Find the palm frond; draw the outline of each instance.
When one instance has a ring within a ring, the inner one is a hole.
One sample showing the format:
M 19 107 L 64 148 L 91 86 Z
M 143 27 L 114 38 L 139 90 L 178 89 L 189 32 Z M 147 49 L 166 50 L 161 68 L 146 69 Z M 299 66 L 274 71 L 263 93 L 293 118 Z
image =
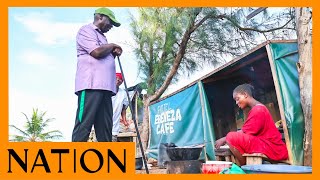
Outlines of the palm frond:
M 63 137 L 61 132 L 58 130 L 53 130 L 45 132 L 44 131 L 46 127 L 48 127 L 49 123 L 53 121 L 55 119 L 53 118 L 49 118 L 44 120 L 44 116 L 46 115 L 46 112 L 41 112 L 36 108 L 37 109 L 33 108 L 32 113 L 31 120 L 25 113 L 21 113 L 25 116 L 26 121 L 25 128 L 24 130 L 19 128 L 14 125 L 8 125 L 22 135 L 10 135 L 9 141 L 14 141 L 18 142 L 27 141 L 32 142 L 43 141 L 47 141 L 53 139 L 59 139 Z
M 13 128 L 23 135 L 27 137 L 30 137 L 30 134 L 19 128 L 14 125 L 10 125 L 8 126 Z

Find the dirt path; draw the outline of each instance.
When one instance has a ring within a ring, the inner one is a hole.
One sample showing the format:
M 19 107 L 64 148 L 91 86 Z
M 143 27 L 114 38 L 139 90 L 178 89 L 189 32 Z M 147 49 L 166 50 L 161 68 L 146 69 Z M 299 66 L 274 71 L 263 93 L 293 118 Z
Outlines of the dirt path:
M 152 167 L 152 169 L 149 169 L 149 174 L 167 174 L 167 169 L 161 169 L 157 167 Z M 136 170 L 136 174 L 146 174 L 146 171 L 144 170 Z

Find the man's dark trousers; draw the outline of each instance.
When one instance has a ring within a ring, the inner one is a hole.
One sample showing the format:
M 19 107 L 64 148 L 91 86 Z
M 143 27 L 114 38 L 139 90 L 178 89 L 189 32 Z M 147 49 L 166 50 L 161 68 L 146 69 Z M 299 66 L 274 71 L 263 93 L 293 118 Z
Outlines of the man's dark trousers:
M 111 97 L 112 96 L 112 92 L 104 90 L 84 90 L 77 93 L 78 97 L 78 105 L 76 118 L 72 136 L 72 142 L 85 142 L 88 140 L 93 124 L 95 131 L 96 137 L 98 142 L 111 142 L 112 140 L 113 113 Z

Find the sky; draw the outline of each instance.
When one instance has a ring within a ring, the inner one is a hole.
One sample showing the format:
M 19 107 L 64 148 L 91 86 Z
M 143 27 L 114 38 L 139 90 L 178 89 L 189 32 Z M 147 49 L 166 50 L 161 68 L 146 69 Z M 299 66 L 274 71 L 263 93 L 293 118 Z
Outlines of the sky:
M 30 118 L 33 108 L 37 108 L 41 111 L 47 111 L 45 118 L 56 118 L 49 125 L 48 130 L 60 130 L 63 134 L 64 138 L 59 141 L 71 141 L 71 134 L 73 129 L 77 105 L 77 97 L 74 93 L 76 65 L 77 64 L 75 35 L 80 27 L 93 21 L 93 15 L 96 7 L 88 8 L 76 8 L 9 8 L 9 124 L 22 128 L 26 121 L 22 111 Z M 116 18 L 123 24 L 118 28 L 114 28 L 106 34 L 108 41 L 121 45 L 123 49 L 123 53 L 121 59 L 125 77 L 129 87 L 140 82 L 137 73 L 138 68 L 131 49 L 132 40 L 129 25 L 129 13 L 135 14 L 135 9 L 119 8 L 110 8 L 115 12 Z M 9 134 L 15 134 L 10 127 Z M 118 72 L 120 71 L 116 62 Z
M 37 108 L 42 112 L 46 111 L 45 118 L 56 118 L 49 125 L 48 130 L 60 130 L 64 137 L 58 141 L 70 142 L 75 119 L 77 104 L 77 97 L 74 93 L 76 65 L 77 65 L 76 50 L 76 35 L 79 28 L 86 24 L 92 23 L 94 11 L 99 7 L 81 8 L 18 8 L 9 8 L 9 124 L 23 129 L 26 121 L 22 112 L 31 117 L 33 108 Z M 133 48 L 134 42 L 130 30 L 130 14 L 137 16 L 137 8 L 122 8 L 110 8 L 114 13 L 121 26 L 112 28 L 109 32 L 105 34 L 109 42 L 118 44 L 123 48 L 123 53 L 120 57 L 128 87 L 135 85 L 141 81 L 138 75 L 138 69 L 137 62 L 133 53 Z M 213 67 L 208 66 L 196 72 L 189 77 L 182 77 L 176 84 L 170 85 L 166 93 L 167 94 L 181 88 L 213 70 Z M 17 134 L 10 127 L 9 134 Z M 117 61 L 116 63 L 117 72 L 120 72 Z
M 9 8 L 9 124 L 17 127 L 23 129 L 26 120 L 22 112 L 31 117 L 33 108 L 38 108 L 39 111 L 46 112 L 45 118 L 54 118 L 47 130 L 59 130 L 63 133 L 63 138 L 57 141 L 70 141 L 75 119 L 77 104 L 77 97 L 74 93 L 76 65 L 77 64 L 75 35 L 80 27 L 93 21 L 93 16 L 94 10 L 98 7 L 82 8 Z M 130 14 L 137 15 L 136 8 L 109 8 L 114 11 L 116 17 L 121 24 L 121 27 L 115 27 L 105 34 L 109 42 L 119 44 L 123 49 L 123 53 L 120 57 L 128 87 L 135 85 L 141 81 L 138 75 L 138 69 L 132 49 L 133 41 L 130 30 L 129 23 Z M 170 88 L 173 91 L 193 80 L 197 79 L 200 75 L 204 75 L 206 71 L 195 73 L 191 79 L 184 80 Z M 9 135 L 17 133 L 9 127 Z M 120 71 L 116 61 L 117 72 Z

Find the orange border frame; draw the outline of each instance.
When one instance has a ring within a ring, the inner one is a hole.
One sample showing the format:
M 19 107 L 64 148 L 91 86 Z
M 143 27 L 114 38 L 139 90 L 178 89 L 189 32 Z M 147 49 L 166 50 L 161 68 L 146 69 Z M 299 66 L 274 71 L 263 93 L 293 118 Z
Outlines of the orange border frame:
M 0 179 L 52 179 L 104 179 L 108 178 L 115 179 L 162 179 L 167 178 L 171 179 L 180 178 L 192 179 L 196 178 L 207 179 L 217 178 L 230 179 L 241 178 L 252 179 L 261 178 L 265 179 L 276 178 L 288 178 L 292 179 L 311 178 L 316 178 L 319 173 L 319 154 L 318 156 L 319 146 L 315 139 L 313 147 L 313 173 L 308 175 L 286 175 L 287 177 L 278 174 L 270 175 L 247 175 L 243 176 L 239 175 L 216 175 L 218 176 L 207 175 L 134 175 L 133 162 L 128 162 L 128 173 L 124 175 L 120 173 L 92 175 L 84 173 L 75 174 L 66 172 L 61 174 L 44 174 L 36 171 L 31 175 L 25 175 L 24 173 L 12 174 L 7 174 L 8 166 L 7 161 L 8 155 L 7 150 L 9 147 L 19 151 L 27 147 L 31 150 L 42 148 L 47 152 L 52 148 L 72 147 L 70 149 L 76 149 L 80 151 L 87 148 L 87 144 L 83 143 L 8 143 L 8 98 L 9 97 L 8 86 L 8 7 L 73 7 L 77 6 L 82 7 L 92 6 L 97 7 L 101 6 L 112 7 L 135 7 L 139 6 L 156 7 L 164 6 L 169 7 L 179 6 L 182 7 L 201 6 L 238 7 L 242 6 L 259 7 L 263 6 L 274 7 L 286 7 L 291 6 L 295 7 L 302 6 L 308 6 L 313 8 L 313 67 L 317 67 L 320 67 L 319 62 L 319 30 L 319 23 L 320 19 L 319 4 L 318 0 L 254 0 L 243 0 L 239 1 L 231 0 L 216 1 L 200 0 L 194 0 L 190 1 L 182 0 L 161 0 L 157 1 L 141 0 L 137 1 L 127 0 L 110 1 L 92 0 L 80 0 L 76 1 L 56 0 L 2 0 L 0 7 L 0 17 L 1 21 L 5 26 L 0 29 L 0 38 L 3 42 L 0 49 L 2 58 L 0 69 L 1 80 L 0 89 L 1 106 L 0 111 L 2 118 L 0 129 L 1 134 L 0 139 L 1 144 L 0 153 Z M 319 92 L 319 71 L 313 68 L 313 117 L 316 121 L 313 121 L 313 137 L 317 137 L 319 126 L 317 121 L 320 112 L 318 105 L 319 101 L 319 95 L 315 92 Z M 113 150 L 119 150 L 119 147 L 108 143 L 100 143 L 90 146 L 98 149 L 105 145 Z M 133 143 L 128 143 L 128 156 L 134 157 Z M 54 159 L 50 157 L 49 160 Z

